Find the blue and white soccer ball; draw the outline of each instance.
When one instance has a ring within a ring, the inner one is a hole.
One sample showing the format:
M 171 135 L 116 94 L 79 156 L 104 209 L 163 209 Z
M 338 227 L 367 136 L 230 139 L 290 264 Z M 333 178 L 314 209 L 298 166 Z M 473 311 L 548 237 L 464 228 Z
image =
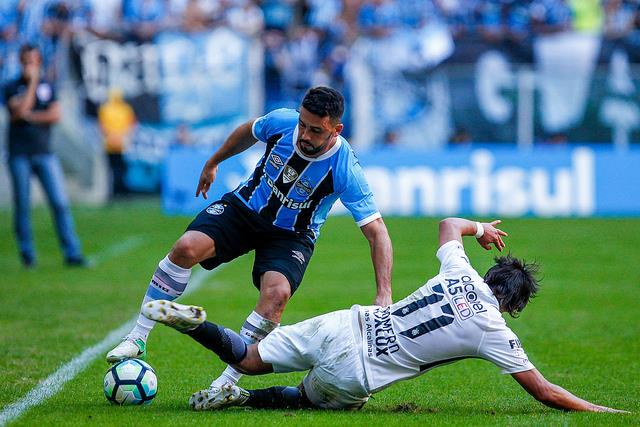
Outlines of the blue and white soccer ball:
M 154 370 L 150 365 L 143 361 L 138 359 L 129 359 L 117 363 L 108 370 L 104 378 L 104 392 L 107 399 L 113 403 L 121 405 L 138 405 L 150 403 L 157 393 L 158 384 L 156 375 Z

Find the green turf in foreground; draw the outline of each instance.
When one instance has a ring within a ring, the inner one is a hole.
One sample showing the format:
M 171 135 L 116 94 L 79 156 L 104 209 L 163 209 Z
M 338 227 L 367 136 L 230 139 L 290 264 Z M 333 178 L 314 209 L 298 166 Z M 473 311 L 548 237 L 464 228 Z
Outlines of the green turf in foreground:
M 638 390 L 640 344 L 636 304 L 640 299 L 640 249 L 636 241 L 640 233 L 640 219 L 569 219 L 563 220 L 507 219 L 503 228 L 511 234 L 506 245 L 515 255 L 541 262 L 544 275 L 542 291 L 518 320 L 508 320 L 535 365 L 552 381 L 594 402 L 634 411 L 632 415 L 588 414 L 566 414 L 541 406 L 526 394 L 509 376 L 503 376 L 487 361 L 466 361 L 437 369 L 417 379 L 397 384 L 377 395 L 359 412 L 230 410 L 212 413 L 192 413 L 185 404 L 191 392 L 206 387 L 211 380 L 224 366 L 205 350 L 169 328 L 158 327 L 149 339 L 149 361 L 159 374 L 159 395 L 149 407 L 112 407 L 102 395 L 101 382 L 108 365 L 98 359 L 54 397 L 24 414 L 14 425 L 192 425 L 200 422 L 207 425 L 415 425 L 428 423 L 435 425 L 640 425 Z M 22 271 L 11 238 L 0 239 L 4 310 L 0 311 L 0 345 L 5 355 L 0 361 L 0 408 L 20 398 L 62 364 L 133 316 L 155 267 L 187 224 L 190 218 L 163 217 L 155 204 L 123 203 L 103 210 L 79 209 L 73 211 L 87 254 L 97 254 L 131 236 L 142 236 L 144 242 L 131 251 L 86 270 L 64 269 L 46 210 L 36 210 L 33 224 L 40 256 L 37 270 Z M 283 321 L 290 323 L 332 310 L 373 301 L 374 285 L 367 244 L 350 218 L 331 218 L 325 227 L 304 282 L 287 309 Z M 387 222 L 395 249 L 394 300 L 401 299 L 437 272 L 436 246 L 437 220 L 389 218 Z M 182 301 L 206 306 L 211 319 L 237 329 L 254 305 L 257 294 L 250 282 L 251 256 L 236 261 L 209 279 L 204 287 Z M 243 378 L 242 385 L 252 387 L 297 383 L 303 374 Z M 485 252 L 470 238 L 465 247 L 476 268 L 483 273 L 490 264 L 493 253 Z M 9 212 L 0 212 L 0 236 L 11 236 Z

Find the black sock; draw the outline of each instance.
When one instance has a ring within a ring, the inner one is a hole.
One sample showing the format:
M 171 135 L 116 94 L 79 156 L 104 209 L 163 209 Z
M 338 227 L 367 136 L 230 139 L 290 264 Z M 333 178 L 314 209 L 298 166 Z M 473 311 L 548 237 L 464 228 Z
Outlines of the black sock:
M 185 332 L 195 340 L 218 355 L 222 361 L 228 364 L 236 364 L 243 360 L 247 353 L 247 345 L 237 333 L 227 328 L 206 321 L 193 330 Z
M 266 389 L 248 390 L 249 394 L 249 398 L 243 405 L 248 406 L 258 409 L 298 409 L 312 406 L 304 394 L 296 387 L 275 386 Z

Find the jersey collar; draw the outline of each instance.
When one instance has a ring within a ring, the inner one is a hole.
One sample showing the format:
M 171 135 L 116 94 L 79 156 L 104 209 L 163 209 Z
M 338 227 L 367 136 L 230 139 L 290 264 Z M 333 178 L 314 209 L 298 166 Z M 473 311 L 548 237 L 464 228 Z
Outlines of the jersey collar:
M 338 135 L 336 142 L 332 148 L 320 156 L 318 157 L 309 157 L 304 154 L 299 148 L 297 144 L 297 138 L 299 130 L 297 124 L 293 133 L 292 141 L 294 149 L 297 154 L 305 160 L 313 162 L 318 161 L 324 160 L 330 157 L 337 152 L 342 144 L 342 136 Z

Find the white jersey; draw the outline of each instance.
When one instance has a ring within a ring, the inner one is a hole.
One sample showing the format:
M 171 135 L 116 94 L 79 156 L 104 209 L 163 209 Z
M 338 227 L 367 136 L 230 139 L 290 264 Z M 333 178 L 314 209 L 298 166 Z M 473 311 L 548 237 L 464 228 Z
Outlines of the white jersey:
M 455 240 L 446 243 L 439 248 L 437 255 L 441 263 L 439 274 L 406 298 L 388 307 L 370 306 L 352 306 L 352 314 L 358 318 L 362 329 L 362 354 L 369 391 L 376 392 L 398 381 L 417 376 L 435 367 L 467 358 L 481 358 L 492 362 L 509 374 L 534 369 L 516 335 L 510 330 L 500 312 L 497 300 L 483 280 L 471 266 L 461 243 Z

